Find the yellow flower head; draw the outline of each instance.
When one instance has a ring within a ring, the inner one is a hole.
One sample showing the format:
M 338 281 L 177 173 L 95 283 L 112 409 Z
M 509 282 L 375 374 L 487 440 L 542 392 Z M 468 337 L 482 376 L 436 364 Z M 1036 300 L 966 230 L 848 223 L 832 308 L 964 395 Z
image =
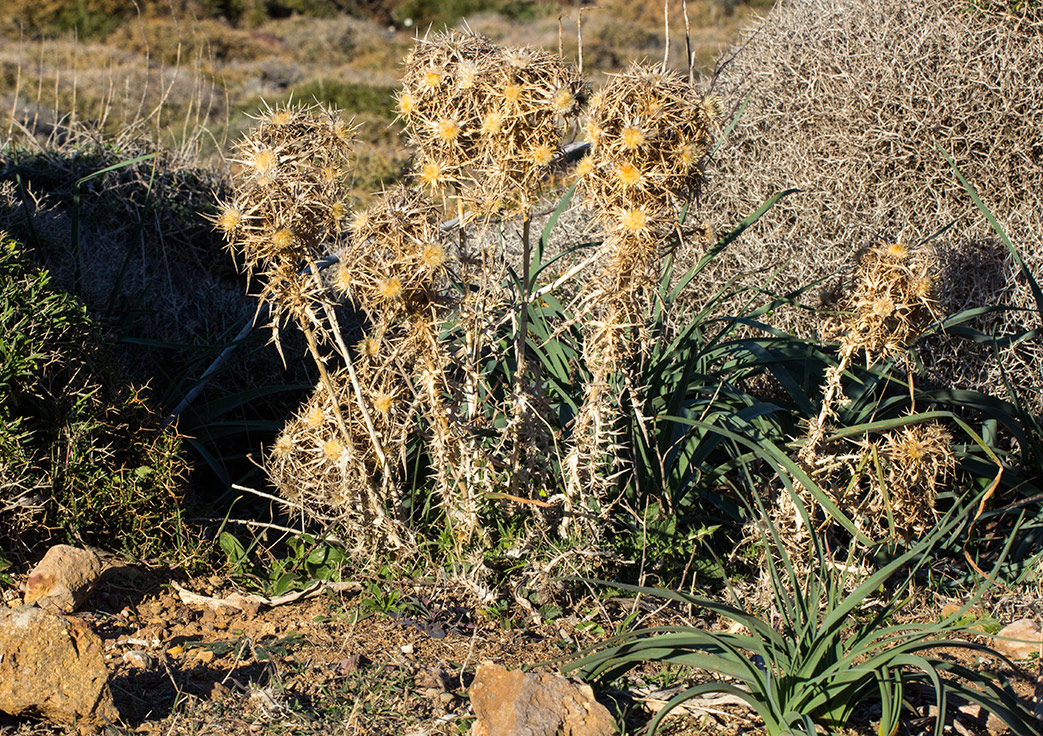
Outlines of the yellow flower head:
M 304 416 L 304 424 L 310 428 L 315 428 L 323 424 L 326 418 L 323 410 L 319 407 L 314 407 Z
M 357 211 L 352 221 L 351 227 L 353 231 L 358 232 L 363 230 L 368 227 L 370 220 L 369 212 L 361 210 Z
M 893 301 L 890 297 L 885 295 L 874 301 L 872 305 L 872 314 L 880 318 L 886 318 L 895 312 L 895 306 Z
M 237 208 L 230 205 L 226 205 L 222 209 L 216 223 L 217 228 L 226 234 L 231 233 L 242 222 L 243 216 L 241 211 Z
M 568 114 L 573 108 L 575 101 L 573 94 L 567 88 L 559 88 L 550 99 L 550 106 L 553 111 L 559 114 Z
M 900 240 L 897 242 L 889 244 L 885 247 L 885 251 L 888 256 L 897 260 L 903 260 L 909 255 L 908 247 Z
M 625 187 L 631 187 L 640 183 L 643 178 L 642 172 L 633 164 L 629 162 L 625 162 L 617 167 L 616 172 L 616 179 Z
M 359 352 L 363 355 L 369 358 L 374 358 L 378 355 L 380 348 L 380 340 L 370 336 L 363 339 L 359 344 Z
M 532 64 L 532 57 L 530 53 L 523 49 L 511 49 L 506 52 L 505 58 L 506 62 L 512 67 L 519 69 L 526 69 Z
M 592 120 L 588 120 L 585 126 L 586 135 L 590 143 L 594 144 L 598 143 L 603 134 L 603 129 Z
M 677 149 L 677 159 L 683 169 L 689 169 L 699 161 L 699 152 L 696 146 L 690 143 L 686 143 Z
M 421 181 L 430 188 L 437 188 L 445 184 L 445 169 L 441 162 L 437 161 L 426 161 L 421 167 L 419 174 Z
M 337 119 L 333 124 L 332 131 L 335 137 L 341 142 L 346 144 L 351 142 L 353 138 L 353 129 L 341 119 Z
M 295 241 L 295 237 L 293 231 L 287 228 L 281 228 L 273 233 L 272 238 L 272 243 L 276 248 L 283 249 L 291 247 Z
M 444 249 L 438 243 L 429 243 L 424 246 L 421 254 L 421 258 L 423 263 L 428 269 L 433 270 L 438 268 L 444 263 L 445 257 Z
M 644 145 L 647 141 L 646 135 L 639 127 L 629 126 L 623 129 L 620 134 L 620 139 L 624 147 L 628 150 L 635 150 Z
M 415 99 L 409 92 L 403 91 L 398 96 L 397 106 L 400 113 L 404 115 L 408 115 L 412 113 L 415 108 Z
M 530 149 L 528 156 L 530 161 L 539 166 L 546 166 L 553 160 L 555 151 L 552 147 L 546 144 L 541 144 Z
M 391 301 L 397 299 L 402 295 L 403 289 L 401 281 L 396 277 L 389 277 L 379 281 L 377 285 L 377 293 L 384 301 Z
M 393 396 L 383 392 L 379 392 L 374 395 L 373 404 L 374 408 L 381 413 L 385 415 L 389 413 L 393 405 Z
M 259 175 L 267 175 L 272 173 L 275 169 L 278 163 L 278 157 L 270 148 L 262 148 L 253 155 L 252 166 L 255 172 Z
M 292 452 L 293 448 L 293 442 L 291 438 L 288 434 L 283 433 L 278 436 L 272 448 L 272 453 L 278 457 L 284 458 Z
M 590 173 L 594 168 L 594 160 L 592 155 L 586 155 L 580 160 L 575 169 L 575 177 L 583 177 Z
M 456 84 L 459 89 L 471 89 L 474 85 L 478 70 L 477 64 L 470 60 L 463 60 L 457 64 L 455 72 Z
M 503 121 L 503 116 L 501 112 L 494 110 L 486 114 L 482 121 L 481 128 L 481 134 L 489 136 L 497 134 L 501 129 Z
M 353 280 L 350 271 L 346 265 L 340 263 L 335 270 L 333 280 L 334 285 L 337 290 L 346 294 L 350 292 L 353 284 Z
M 456 121 L 450 118 L 443 118 L 435 123 L 434 126 L 436 137 L 443 142 L 452 142 L 458 138 L 460 131 L 460 126 Z
M 504 97 L 508 102 L 513 104 L 518 102 L 520 100 L 522 93 L 522 87 L 515 83 L 509 83 L 503 87 L 502 93 Z
M 335 222 L 339 222 L 343 220 L 347 214 L 348 210 L 347 204 L 342 201 L 338 201 L 331 204 L 330 213 L 331 217 Z
M 425 72 L 423 78 L 423 83 L 426 89 L 431 90 L 437 89 L 441 83 L 444 76 L 444 71 L 438 68 L 430 67 Z
M 913 279 L 910 284 L 910 292 L 916 298 L 922 300 L 929 300 L 934 287 L 934 279 L 926 274 Z
M 331 439 L 322 444 L 322 449 L 324 454 L 329 461 L 334 463 L 340 460 L 345 451 L 344 447 L 337 439 Z
M 621 219 L 621 224 L 624 230 L 633 233 L 642 233 L 647 227 L 649 218 L 646 212 L 640 208 L 636 208 L 623 211 Z
M 292 118 L 292 112 L 288 109 L 281 109 L 273 112 L 270 117 L 270 122 L 276 126 L 283 126 L 291 122 Z

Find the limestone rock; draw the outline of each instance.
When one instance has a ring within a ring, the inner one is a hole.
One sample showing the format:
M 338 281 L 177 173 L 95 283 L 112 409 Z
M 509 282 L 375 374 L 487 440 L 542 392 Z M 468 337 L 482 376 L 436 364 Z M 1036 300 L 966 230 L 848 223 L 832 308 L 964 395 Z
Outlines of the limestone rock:
M 30 573 L 27 583 L 24 603 L 34 604 L 51 611 L 70 613 L 76 610 L 86 600 L 102 570 L 101 562 L 94 552 L 67 545 L 57 545 L 50 548 L 41 561 Z
M 587 685 L 549 673 L 529 674 L 484 662 L 478 668 L 469 693 L 476 719 L 471 731 L 472 736 L 554 736 L 559 733 L 563 736 L 609 736 L 615 732 L 614 720 L 607 709 L 595 701 L 592 689 Z
M 1032 620 L 1026 618 L 1014 622 L 1003 628 L 995 637 L 992 646 L 1003 655 L 1015 660 L 1026 659 L 1034 653 L 1039 653 L 1043 642 L 1043 633 L 1038 625 Z
M 46 612 L 30 605 L 0 610 L 0 711 L 12 715 L 39 718 L 57 723 L 78 725 L 82 730 L 117 722 L 119 717 L 109 686 L 101 639 L 80 620 Z

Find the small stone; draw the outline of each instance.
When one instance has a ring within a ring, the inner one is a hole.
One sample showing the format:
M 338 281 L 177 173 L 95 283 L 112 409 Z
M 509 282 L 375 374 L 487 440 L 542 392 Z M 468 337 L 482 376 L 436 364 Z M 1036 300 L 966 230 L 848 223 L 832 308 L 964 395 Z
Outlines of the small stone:
M 134 667 L 141 669 L 150 669 L 153 665 L 155 661 L 152 655 L 142 650 L 129 650 L 122 655 L 123 661 Z
M 1043 647 L 1043 633 L 1038 625 L 1033 620 L 1025 618 L 1014 622 L 1003 628 L 994 638 L 992 645 L 997 651 L 1011 659 L 1017 660 L 1026 659 L 1035 653 L 1039 653 Z
M 402 654 L 408 655 L 412 655 L 414 651 L 414 647 L 413 644 L 410 643 L 400 646 L 400 650 Z
M 15 716 L 30 716 L 61 724 L 76 724 L 82 731 L 116 723 L 119 718 L 109 686 L 101 639 L 81 620 L 59 616 L 31 606 L 0 610 L 0 711 Z
M 554 736 L 559 733 L 569 736 L 609 736 L 615 732 L 615 722 L 607 709 L 595 700 L 591 688 L 587 685 L 549 673 L 531 674 L 509 670 L 491 663 L 483 663 L 478 668 L 469 693 L 476 719 L 472 727 L 471 734 L 485 736 Z
M 35 604 L 44 609 L 57 612 L 70 613 L 78 609 L 87 598 L 101 572 L 101 562 L 97 555 L 90 551 L 66 545 L 57 545 L 50 548 L 41 561 L 29 574 L 26 589 L 24 604 Z

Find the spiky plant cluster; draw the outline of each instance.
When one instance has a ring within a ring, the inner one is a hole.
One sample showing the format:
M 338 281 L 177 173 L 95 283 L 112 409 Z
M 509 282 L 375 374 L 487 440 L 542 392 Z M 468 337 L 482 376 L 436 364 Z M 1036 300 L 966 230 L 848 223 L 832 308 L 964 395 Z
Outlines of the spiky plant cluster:
M 940 424 L 933 422 L 904 427 L 891 432 L 874 444 L 877 456 L 882 460 L 883 474 L 872 473 L 873 491 L 869 517 L 882 526 L 888 519 L 896 533 L 907 535 L 922 532 L 936 522 L 935 507 L 938 488 L 955 470 L 955 459 L 952 449 L 952 437 L 948 430 Z
M 677 225 L 680 207 L 698 192 L 702 179 L 701 164 L 713 140 L 712 126 L 718 114 L 716 99 L 706 97 L 686 79 L 658 65 L 633 64 L 623 73 L 613 76 L 609 84 L 591 98 L 585 127 L 591 150 L 578 166 L 579 193 L 610 236 L 608 241 L 620 262 L 613 270 L 617 273 L 642 272 L 654 265 Z
M 613 386 L 610 381 L 641 348 L 652 288 L 660 274 L 661 261 L 667 250 L 686 245 L 684 234 L 678 224 L 682 208 L 698 192 L 702 179 L 701 162 L 712 144 L 716 104 L 684 78 L 657 65 L 634 64 L 591 97 L 585 129 L 591 148 L 577 166 L 578 195 L 605 231 L 594 278 L 579 311 L 585 315 L 584 355 L 593 372 L 574 431 L 575 445 L 568 459 L 570 498 L 588 497 L 582 505 L 605 510 L 604 499 L 595 501 L 611 472 L 606 473 L 605 460 L 615 465 L 619 455 L 613 448 L 618 402 L 640 388 L 629 385 Z
M 449 31 L 419 40 L 406 62 L 402 89 L 398 96 L 398 110 L 411 143 L 416 149 L 416 176 L 425 187 L 440 193 L 454 192 L 477 214 L 496 210 L 523 211 L 534 201 L 572 123 L 576 118 L 586 97 L 584 79 L 560 57 L 536 48 L 500 48 L 482 36 L 468 32 Z
M 398 187 L 379 194 L 368 208 L 355 214 L 350 225 L 350 238 L 338 253 L 339 262 L 332 271 L 333 286 L 339 292 L 362 307 L 375 324 L 403 316 L 431 319 L 433 306 L 445 284 L 445 269 L 448 264 L 448 235 L 441 227 L 441 209 L 420 192 L 403 187 Z
M 323 107 L 288 106 L 269 110 L 253 131 L 236 145 L 234 162 L 239 166 L 234 175 L 235 198 L 222 204 L 215 223 L 240 258 L 248 275 L 263 278 L 262 297 L 271 307 L 274 327 L 285 317 L 322 324 L 312 316 L 314 303 L 323 299 L 323 289 L 313 272 L 304 270 L 325 256 L 329 243 L 341 229 L 349 212 L 348 185 L 354 141 L 354 128 L 340 113 Z
M 811 423 L 808 439 L 800 455 L 805 461 L 812 462 L 829 425 L 836 416 L 836 407 L 842 399 L 842 377 L 854 357 L 861 352 L 869 365 L 883 358 L 905 360 L 907 351 L 934 317 L 936 304 L 933 293 L 934 281 L 939 265 L 931 252 L 923 248 L 913 249 L 901 239 L 893 243 L 867 248 L 859 256 L 847 290 L 840 300 L 838 316 L 827 320 L 822 329 L 824 337 L 840 339 L 840 362 L 827 370 L 820 415 Z

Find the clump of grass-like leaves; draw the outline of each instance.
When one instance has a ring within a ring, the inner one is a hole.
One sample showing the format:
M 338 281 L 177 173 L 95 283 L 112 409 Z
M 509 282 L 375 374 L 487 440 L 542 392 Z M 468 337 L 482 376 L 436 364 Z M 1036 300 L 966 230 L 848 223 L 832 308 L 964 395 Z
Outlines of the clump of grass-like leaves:
M 855 566 L 835 565 L 817 541 L 811 553 L 817 564 L 806 574 L 799 573 L 787 555 L 787 548 L 770 522 L 761 525 L 762 540 L 775 553 L 768 555 L 768 566 L 779 619 L 776 625 L 737 600 L 728 604 L 675 591 L 633 586 L 616 586 L 632 592 L 665 598 L 736 621 L 745 629 L 734 633 L 679 626 L 643 629 L 600 643 L 565 668 L 588 678 L 608 683 L 644 663 L 680 666 L 715 678 L 688 687 L 671 699 L 648 725 L 653 733 L 670 711 L 692 698 L 711 693 L 731 694 L 747 704 L 764 722 L 768 736 L 799 733 L 815 736 L 820 726 L 831 731 L 845 727 L 856 711 L 871 703 L 879 706 L 879 736 L 891 736 L 897 730 L 908 695 L 919 686 L 933 693 L 939 712 L 933 733 L 940 736 L 953 698 L 973 702 L 999 717 L 1018 736 L 1038 733 L 1038 720 L 1008 686 L 994 676 L 940 656 L 940 649 L 960 649 L 1012 664 L 1001 655 L 980 643 L 957 637 L 971 633 L 960 621 L 965 611 L 988 589 L 988 580 L 962 609 L 935 622 L 897 621 L 917 575 L 940 548 L 969 527 L 967 518 L 951 512 L 923 539 L 855 585 L 848 578 Z

